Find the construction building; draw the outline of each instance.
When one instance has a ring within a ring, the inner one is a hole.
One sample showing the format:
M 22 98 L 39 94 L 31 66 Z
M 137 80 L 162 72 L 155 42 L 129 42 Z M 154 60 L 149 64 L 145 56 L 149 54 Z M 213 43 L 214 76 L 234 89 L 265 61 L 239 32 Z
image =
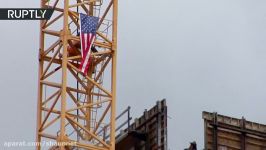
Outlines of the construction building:
M 204 143 L 205 150 L 266 150 L 266 125 L 261 124 L 249 121 L 244 118 L 239 119 L 231 117 L 220 115 L 216 113 L 203 112 L 202 116 L 204 120 L 204 137 L 205 145 Z
M 116 150 L 167 150 L 167 109 L 166 100 L 161 100 L 163 101 L 158 101 L 156 105 L 149 110 L 145 110 L 142 116 L 138 118 L 135 119 L 133 123 L 129 125 L 126 129 L 122 130 L 117 136 L 116 141 Z

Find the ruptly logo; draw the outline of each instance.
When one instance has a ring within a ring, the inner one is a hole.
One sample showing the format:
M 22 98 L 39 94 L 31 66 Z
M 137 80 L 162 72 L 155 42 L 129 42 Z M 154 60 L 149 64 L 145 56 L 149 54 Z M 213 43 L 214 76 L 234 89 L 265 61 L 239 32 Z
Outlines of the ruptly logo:
M 1 9 L 0 10 L 0 20 L 48 20 L 50 19 L 52 15 L 54 10 L 49 8 L 48 9 L 38 8 L 29 8 L 25 9 L 19 8 L 3 8 Z

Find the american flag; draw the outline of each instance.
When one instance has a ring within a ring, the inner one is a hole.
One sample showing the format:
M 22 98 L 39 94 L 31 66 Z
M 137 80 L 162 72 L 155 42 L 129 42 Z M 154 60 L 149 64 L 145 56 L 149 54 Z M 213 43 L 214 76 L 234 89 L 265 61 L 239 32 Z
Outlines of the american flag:
M 81 49 L 82 61 L 79 68 L 86 76 L 87 74 L 90 63 L 91 57 L 90 59 L 91 52 L 91 48 L 93 43 L 95 39 L 99 18 L 93 16 L 89 16 L 81 13 L 79 14 L 80 20 L 80 31 Z

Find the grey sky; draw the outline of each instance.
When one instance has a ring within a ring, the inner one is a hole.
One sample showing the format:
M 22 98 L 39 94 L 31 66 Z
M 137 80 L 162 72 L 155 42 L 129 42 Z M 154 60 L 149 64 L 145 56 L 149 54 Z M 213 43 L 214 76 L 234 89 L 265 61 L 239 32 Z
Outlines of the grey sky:
M 118 112 L 128 106 L 132 106 L 136 117 L 142 114 L 143 110 L 154 105 L 156 100 L 166 98 L 169 108 L 169 146 L 171 150 L 183 149 L 188 146 L 189 142 L 196 140 L 203 149 L 203 122 L 201 116 L 202 111 L 217 111 L 222 114 L 238 117 L 244 116 L 249 120 L 266 123 L 265 119 L 266 113 L 265 109 L 266 101 L 265 95 L 266 85 L 266 9 L 265 11 L 266 1 L 262 0 L 176 0 L 120 0 L 119 11 L 119 41 L 118 64 Z M 1 60 L 0 86 L 1 94 L 0 114 L 1 119 L 0 138 L 1 145 L 5 141 L 33 141 L 35 137 L 37 85 L 39 25 L 38 21 L 0 21 Z M 39 7 L 39 0 L 26 0 L 22 1 L 14 0 L 0 0 L 1 7 Z

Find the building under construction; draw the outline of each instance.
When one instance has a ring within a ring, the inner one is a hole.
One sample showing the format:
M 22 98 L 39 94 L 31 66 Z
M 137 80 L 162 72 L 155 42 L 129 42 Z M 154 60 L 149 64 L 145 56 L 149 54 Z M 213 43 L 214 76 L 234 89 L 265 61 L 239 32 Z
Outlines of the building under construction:
M 117 136 L 116 141 L 116 149 L 119 150 L 167 150 L 167 109 L 166 100 L 161 100 L 163 101 L 158 101 L 156 105 L 149 110 L 145 110 L 142 116 L 138 118 L 135 119 L 133 123 L 129 125 L 126 129 L 122 130 Z M 129 119 L 127 120 L 130 120 L 130 116 Z
M 205 150 L 266 150 L 266 125 L 261 124 L 249 121 L 248 122 L 245 118 L 239 119 L 231 117 L 220 115 L 216 113 L 203 112 L 204 126 L 204 132 Z
M 266 125 L 248 121 L 243 117 L 240 119 L 235 118 L 221 115 L 215 112 L 213 113 L 207 112 L 203 112 L 202 117 L 204 121 L 204 150 L 266 150 Z M 195 141 L 189 144 L 191 145 L 184 150 L 197 150 L 197 145 Z

